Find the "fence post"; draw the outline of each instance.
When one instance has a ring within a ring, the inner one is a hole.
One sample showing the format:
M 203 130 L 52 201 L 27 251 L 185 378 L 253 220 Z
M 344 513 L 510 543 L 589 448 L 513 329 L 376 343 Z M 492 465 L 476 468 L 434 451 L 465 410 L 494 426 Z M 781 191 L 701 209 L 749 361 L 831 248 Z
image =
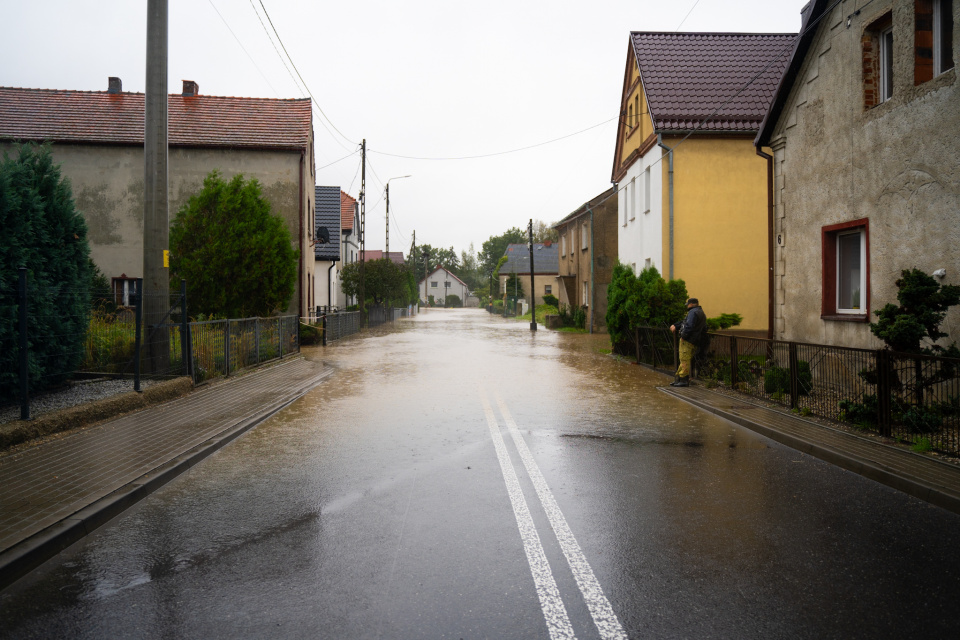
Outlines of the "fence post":
M 279 353 L 279 357 L 282 361 L 283 355 L 283 328 L 282 315 L 278 319 L 278 335 Z
M 797 343 L 790 342 L 788 347 L 789 357 L 789 378 L 790 402 L 791 409 L 798 408 L 799 389 L 798 370 Z
M 134 390 L 141 393 L 141 383 L 140 379 L 141 369 L 141 334 L 143 299 L 143 278 L 137 278 L 135 285 L 135 345 L 134 368 Z
M 325 313 L 322 317 L 322 346 L 327 346 L 327 316 Z
M 228 317 L 225 321 L 225 346 L 224 350 L 225 356 L 225 377 L 230 377 L 230 371 L 231 358 L 230 347 L 230 320 Z
M 30 420 L 29 399 L 29 380 L 27 326 L 27 267 L 19 267 L 18 272 L 19 340 L 19 365 L 20 399 L 21 409 L 20 420 Z
M 731 380 L 731 388 L 737 389 L 736 388 L 739 382 L 739 369 L 738 346 L 737 341 L 735 336 L 731 335 L 729 338 L 730 362 Z
M 877 387 L 878 411 L 878 427 L 881 434 L 886 437 L 890 437 L 892 432 L 891 407 L 891 388 L 889 358 L 889 352 L 884 349 L 879 349 L 876 353 Z
M 260 318 L 256 316 L 255 321 L 255 339 L 256 361 L 258 366 L 260 362 Z
M 297 353 L 301 352 L 300 351 L 301 335 L 301 325 L 300 318 L 301 317 L 297 316 L 297 332 L 296 334 L 297 338 L 296 343 Z
M 186 296 L 186 283 L 185 279 L 181 279 L 180 297 L 181 313 L 181 348 L 185 375 L 192 377 L 192 371 L 189 365 L 189 351 L 188 326 Z
M 636 363 L 641 365 L 641 357 L 642 353 L 641 344 L 641 334 L 640 329 L 638 326 L 635 330 L 635 336 L 636 358 Z

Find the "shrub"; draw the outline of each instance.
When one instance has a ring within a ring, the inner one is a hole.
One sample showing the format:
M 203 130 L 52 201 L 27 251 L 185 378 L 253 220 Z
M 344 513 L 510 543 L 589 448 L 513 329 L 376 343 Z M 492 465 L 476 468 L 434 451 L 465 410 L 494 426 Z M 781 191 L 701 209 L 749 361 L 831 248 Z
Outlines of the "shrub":
M 547 305 L 559 308 L 559 303 L 558 298 L 549 294 L 543 295 L 543 303 Z
M 322 343 L 323 331 L 322 327 L 301 323 L 300 326 L 300 344 L 310 346 Z
M 573 322 L 575 327 L 579 329 L 584 329 L 586 325 L 587 313 L 586 307 L 581 306 L 576 309 L 573 313 Z
M 0 290 L 5 293 L 0 305 L 0 398 L 11 399 L 17 397 L 19 385 L 18 349 L 18 306 L 15 293 L 18 289 L 18 267 L 28 268 L 29 307 L 28 332 L 30 342 L 29 383 L 31 391 L 60 384 L 81 363 L 91 304 L 90 295 L 91 275 L 86 223 L 76 208 L 69 184 L 53 161 L 50 148 L 26 144 L 18 148 L 14 159 L 5 154 L 0 165 L 0 227 L 4 236 L 0 246 Z
M 453 294 L 449 294 L 446 298 L 444 302 L 444 306 L 448 308 L 463 308 L 463 303 L 459 296 Z
M 788 368 L 778 367 L 771 367 L 764 372 L 764 391 L 768 394 L 787 394 L 790 390 L 790 372 Z M 808 361 L 798 361 L 798 395 L 807 396 L 812 389 L 812 373 Z

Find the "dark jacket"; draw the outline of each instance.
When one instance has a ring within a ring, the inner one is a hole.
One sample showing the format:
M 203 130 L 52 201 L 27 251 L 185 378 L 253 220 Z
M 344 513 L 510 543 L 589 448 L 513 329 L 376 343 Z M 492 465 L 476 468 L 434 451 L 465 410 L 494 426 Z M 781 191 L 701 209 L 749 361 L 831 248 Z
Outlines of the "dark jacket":
M 695 306 L 689 310 L 685 319 L 682 323 L 679 328 L 680 337 L 686 341 L 699 346 L 706 331 L 706 315 L 701 306 Z

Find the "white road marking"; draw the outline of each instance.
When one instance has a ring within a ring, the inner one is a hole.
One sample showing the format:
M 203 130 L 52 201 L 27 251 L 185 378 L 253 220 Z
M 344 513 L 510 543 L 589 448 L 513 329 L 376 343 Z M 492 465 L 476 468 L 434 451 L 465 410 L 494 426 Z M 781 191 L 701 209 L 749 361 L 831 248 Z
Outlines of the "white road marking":
M 481 390 L 481 397 L 488 424 L 510 499 L 549 633 L 552 640 L 575 639 L 575 635 L 543 548 L 518 481 L 516 472 L 510 459 L 492 408 L 484 393 Z
M 497 403 L 516 446 L 524 465 L 556 534 L 562 550 L 567 559 L 590 612 L 602 638 L 624 640 L 628 637 L 613 610 L 543 476 L 502 398 L 497 394 Z

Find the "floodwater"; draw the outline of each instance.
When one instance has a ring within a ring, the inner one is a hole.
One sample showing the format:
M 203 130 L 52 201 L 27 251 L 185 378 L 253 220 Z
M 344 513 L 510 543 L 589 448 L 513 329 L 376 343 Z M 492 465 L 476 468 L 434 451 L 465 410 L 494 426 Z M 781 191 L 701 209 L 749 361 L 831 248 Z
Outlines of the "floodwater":
M 665 377 L 610 356 L 607 337 L 551 332 L 475 310 L 429 310 L 414 318 L 303 352 L 337 369 L 321 386 L 0 594 L 0 637 L 315 638 L 845 638 L 958 637 L 960 517 L 846 472 L 695 409 L 657 390 Z

